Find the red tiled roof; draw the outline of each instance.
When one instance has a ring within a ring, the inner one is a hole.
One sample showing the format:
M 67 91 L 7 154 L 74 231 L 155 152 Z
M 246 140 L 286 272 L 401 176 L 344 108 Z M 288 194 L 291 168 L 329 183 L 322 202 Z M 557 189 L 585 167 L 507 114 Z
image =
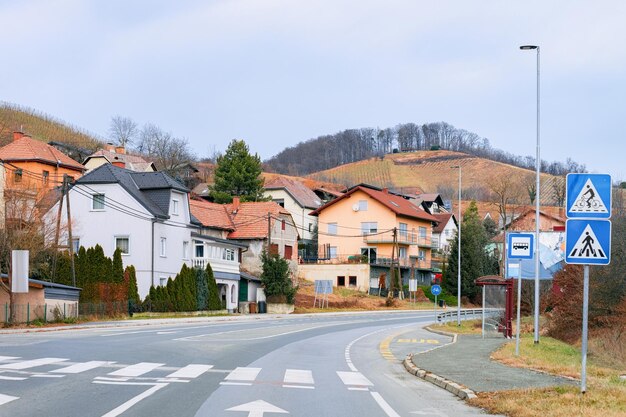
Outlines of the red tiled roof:
M 51 165 L 57 165 L 58 161 L 61 166 L 83 172 L 86 168 L 81 164 L 75 161 L 57 149 L 41 141 L 35 140 L 27 136 L 24 136 L 19 139 L 15 140 L 4 147 L 0 148 L 0 159 L 11 162 L 24 161 L 37 161 Z
M 233 231 L 235 228 L 233 223 L 228 213 L 226 205 L 213 203 L 202 200 L 191 199 L 189 202 L 191 213 L 201 222 L 203 226 Z
M 380 190 L 361 185 L 359 185 L 354 187 L 342 196 L 329 202 L 311 213 L 315 215 L 319 214 L 322 210 L 347 198 L 356 191 L 362 191 L 385 206 L 397 215 L 436 222 L 439 222 L 435 217 L 427 213 L 406 199 L 398 195 L 392 194 L 385 190 Z
M 445 227 L 453 215 L 452 213 L 436 213 L 432 215 L 437 219 L 438 223 L 439 222 L 433 229 L 433 233 L 442 233 Z
M 267 182 L 264 187 L 266 190 L 279 189 L 285 189 L 296 201 L 301 207 L 316 209 L 321 205 L 321 201 L 313 191 L 300 182 L 284 177 L 276 177 Z
M 235 230 L 227 236 L 231 239 L 265 239 L 268 235 L 268 225 L 267 218 L 269 212 L 274 216 L 281 214 L 291 215 L 289 212 L 275 202 L 248 202 L 244 203 L 240 203 L 235 214 L 233 211 L 235 204 L 230 204 L 226 205 L 229 212 L 234 222 Z

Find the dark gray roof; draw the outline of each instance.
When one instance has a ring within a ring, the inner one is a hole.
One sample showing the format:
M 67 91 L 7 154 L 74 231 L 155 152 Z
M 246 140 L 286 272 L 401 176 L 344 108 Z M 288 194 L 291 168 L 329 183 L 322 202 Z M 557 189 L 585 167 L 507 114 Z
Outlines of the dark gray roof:
M 121 168 L 111 164 L 104 164 L 77 180 L 75 184 L 79 185 L 100 184 L 111 184 L 115 183 L 119 184 L 154 216 L 160 218 L 169 218 L 169 208 L 170 194 L 172 189 L 187 193 L 190 191 L 181 184 L 163 172 L 136 172 Z
M 225 244 L 241 248 L 248 248 L 249 246 L 248 244 L 242 243 L 228 239 L 224 239 L 212 236 L 200 234 L 201 233 L 192 232 L 191 235 L 192 239 L 193 237 L 212 241 L 219 243 Z

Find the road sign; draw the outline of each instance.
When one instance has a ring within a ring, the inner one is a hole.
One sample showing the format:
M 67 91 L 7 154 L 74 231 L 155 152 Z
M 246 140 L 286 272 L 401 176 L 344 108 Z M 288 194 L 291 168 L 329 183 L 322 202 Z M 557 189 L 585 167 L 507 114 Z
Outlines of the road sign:
M 606 265 L 610 263 L 611 232 L 611 224 L 610 220 L 568 219 L 566 223 L 566 255 L 565 260 L 567 264 L 602 265 Z
M 611 215 L 612 191 L 611 176 L 607 174 L 568 174 L 566 181 L 566 203 L 567 205 L 566 214 L 568 218 L 601 218 L 608 219 Z
M 409 279 L 409 290 L 410 292 L 414 292 L 417 291 L 417 279 Z
M 439 285 L 432 285 L 431 288 L 431 293 L 436 296 L 440 295 L 442 291 L 441 286 Z
M 526 233 L 508 233 L 508 259 L 533 259 L 534 239 L 534 235 Z

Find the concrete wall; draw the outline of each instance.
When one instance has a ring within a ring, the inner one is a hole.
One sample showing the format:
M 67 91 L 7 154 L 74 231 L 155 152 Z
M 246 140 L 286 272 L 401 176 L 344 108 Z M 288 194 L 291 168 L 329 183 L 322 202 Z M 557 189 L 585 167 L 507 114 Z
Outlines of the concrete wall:
M 335 287 L 337 286 L 337 277 L 341 276 L 345 276 L 345 287 L 349 288 L 349 276 L 356 276 L 357 282 L 355 289 L 362 291 L 369 291 L 370 266 L 367 264 L 301 264 L 298 269 L 298 278 L 314 282 L 316 280 L 332 280 Z

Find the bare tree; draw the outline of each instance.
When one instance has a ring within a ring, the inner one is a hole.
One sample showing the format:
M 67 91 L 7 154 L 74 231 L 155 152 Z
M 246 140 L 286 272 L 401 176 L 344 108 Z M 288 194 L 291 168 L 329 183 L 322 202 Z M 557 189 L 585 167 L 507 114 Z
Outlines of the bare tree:
M 532 174 L 527 174 L 526 176 L 525 174 L 522 181 L 530 201 L 530 205 L 534 204 L 537 193 L 536 184 L 536 176 Z
M 556 177 L 552 183 L 555 199 L 555 204 L 560 207 L 564 206 L 566 195 L 566 181 L 565 177 Z
M 491 179 L 488 184 L 492 196 L 491 203 L 497 207 L 500 218 L 502 222 L 503 232 L 506 232 L 508 223 L 512 220 L 515 215 L 515 209 L 522 197 L 524 192 L 523 186 L 517 178 L 510 176 L 498 176 Z M 504 266 L 504 256 L 506 252 L 506 247 L 503 247 L 502 255 L 501 270 Z M 506 238 L 504 243 L 506 246 Z
M 116 115 L 111 118 L 109 129 L 109 136 L 118 144 L 125 147 L 133 143 L 138 133 L 138 126 L 133 120 L 127 117 Z
M 185 164 L 192 162 L 194 159 L 187 140 L 186 139 L 174 137 L 171 133 L 165 131 L 153 124 L 145 124 L 139 135 L 139 140 L 137 144 L 136 150 L 152 159 L 159 169 L 167 172 L 173 174 Z

